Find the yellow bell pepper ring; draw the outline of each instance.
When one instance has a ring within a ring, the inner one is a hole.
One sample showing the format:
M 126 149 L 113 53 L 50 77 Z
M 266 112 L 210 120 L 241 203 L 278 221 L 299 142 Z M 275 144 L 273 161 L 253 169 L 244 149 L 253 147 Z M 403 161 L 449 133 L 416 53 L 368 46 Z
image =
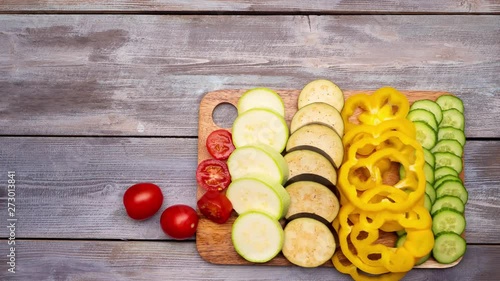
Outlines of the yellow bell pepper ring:
M 340 272 L 345 274 L 349 274 L 354 280 L 359 281 L 394 281 L 401 280 L 406 274 L 406 272 L 391 273 L 387 273 L 376 276 L 371 276 L 360 273 L 357 267 L 353 264 L 348 261 L 342 262 L 341 259 L 342 254 L 339 250 L 332 256 L 332 262 L 335 268 Z M 349 262 L 346 265 L 345 262 Z

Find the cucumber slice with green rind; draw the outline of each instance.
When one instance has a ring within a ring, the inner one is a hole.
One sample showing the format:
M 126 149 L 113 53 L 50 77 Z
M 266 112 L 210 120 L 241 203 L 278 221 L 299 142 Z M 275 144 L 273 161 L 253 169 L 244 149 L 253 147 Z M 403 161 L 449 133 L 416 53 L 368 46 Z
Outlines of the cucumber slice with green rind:
M 463 214 L 453 209 L 449 208 L 443 208 L 438 211 L 433 215 L 432 220 L 432 228 L 434 235 L 438 235 L 443 232 L 453 232 L 460 235 L 464 232 L 466 226 L 466 222 L 465 218 Z
M 437 169 L 435 169 L 435 181 L 437 181 L 443 177 L 449 175 L 456 176 L 458 179 L 459 175 L 456 171 L 449 167 L 444 166 Z
M 435 238 L 435 242 L 432 253 L 435 260 L 440 263 L 445 264 L 449 264 L 454 262 L 464 255 L 467 247 L 465 239 L 455 233 L 449 232 L 447 233 L 443 233 L 439 235 Z
M 448 152 L 452 153 L 457 156 L 462 157 L 463 153 L 463 148 L 458 141 L 454 140 L 443 139 L 443 140 L 438 141 L 437 143 L 432 150 L 432 153 L 441 152 Z
M 460 213 L 464 213 L 465 209 L 465 206 L 461 199 L 455 196 L 447 195 L 439 198 L 435 201 L 432 207 L 431 211 L 431 215 L 433 215 L 440 210 L 444 208 L 448 208 L 453 209 Z
M 424 109 L 415 109 L 408 112 L 407 119 L 413 122 L 417 121 L 421 121 L 427 124 L 436 132 L 437 132 L 438 128 L 438 124 L 436 120 L 436 119 L 432 113 Z
M 430 214 L 430 212 L 432 207 L 432 203 L 430 198 L 428 194 L 424 194 L 424 206 Z
M 431 151 L 429 149 L 423 148 L 424 155 L 424 159 L 426 163 L 428 163 L 434 170 L 435 164 L 435 157 Z
M 434 186 L 434 188 L 436 188 L 442 183 L 445 181 L 449 180 L 453 180 L 462 182 L 461 178 L 457 175 L 458 176 L 452 175 L 451 174 L 449 175 L 443 176 L 443 177 L 435 181 Z M 449 168 L 448 166 L 447 168 Z
M 462 113 L 464 112 L 464 108 L 463 101 L 459 98 L 455 96 L 451 95 L 442 95 L 436 99 L 436 103 L 440 106 L 443 111 L 450 109 L 455 109 Z
M 426 123 L 422 121 L 413 121 L 416 131 L 416 137 L 417 141 L 421 144 L 423 148 L 429 149 L 433 148 L 437 141 L 437 135 L 435 131 Z
M 433 113 L 434 116 L 438 124 L 441 122 L 442 118 L 442 110 L 440 106 L 434 101 L 427 99 L 423 99 L 425 100 L 420 100 L 416 101 L 411 105 L 410 110 L 419 109 L 423 109 Z
M 443 111 L 443 119 L 441 123 L 440 122 L 439 127 L 452 127 L 463 131 L 465 127 L 465 119 L 464 114 L 455 109 L 449 109 Z
M 447 180 L 442 183 L 438 186 L 436 188 L 436 192 L 437 198 L 440 198 L 447 195 L 455 196 L 461 199 L 464 205 L 465 204 L 466 204 L 468 200 L 468 193 L 461 181 L 451 180 Z
M 456 171 L 460 174 L 462 171 L 463 167 L 463 163 L 462 158 L 451 153 L 445 152 L 438 152 L 434 154 L 436 159 L 436 163 L 435 167 L 436 169 L 441 167 L 446 166 L 450 167 Z
M 434 170 L 432 166 L 427 163 L 424 163 L 424 168 L 423 168 L 426 180 L 427 183 L 433 184 L 434 182 Z
M 464 146 L 466 142 L 466 138 L 464 132 L 464 131 L 451 127 L 440 127 L 438 131 L 437 137 L 438 141 L 441 140 L 446 139 L 450 139 L 458 141 L 462 146 L 463 147 Z
M 430 183 L 426 182 L 426 185 L 425 194 L 427 194 L 431 200 L 431 202 L 433 205 L 435 201 L 437 196 L 434 188 Z

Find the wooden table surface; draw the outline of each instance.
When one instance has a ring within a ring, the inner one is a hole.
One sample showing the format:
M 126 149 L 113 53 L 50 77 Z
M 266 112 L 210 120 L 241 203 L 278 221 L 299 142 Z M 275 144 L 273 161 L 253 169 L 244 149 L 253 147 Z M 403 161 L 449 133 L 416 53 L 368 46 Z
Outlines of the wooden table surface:
M 466 207 L 468 250 L 459 265 L 448 269 L 414 269 L 404 280 L 496 280 L 500 274 L 500 193 L 500 130 L 497 123 L 500 116 L 500 0 L 360 1 L 211 0 L 193 1 L 163 0 L 148 1 L 60 0 L 0 0 L 0 280 L 350 280 L 331 268 L 307 269 L 296 267 L 254 266 L 221 266 L 207 263 L 198 256 L 194 239 L 175 241 L 163 234 L 159 226 L 159 213 L 147 221 L 137 222 L 126 217 L 121 198 L 127 186 L 149 180 L 161 186 L 166 199 L 162 209 L 179 202 L 195 207 L 196 184 L 198 105 L 205 92 L 223 89 L 244 89 L 260 86 L 282 89 L 299 89 L 312 79 L 328 78 L 344 89 L 374 89 L 386 85 L 408 90 L 431 90 L 452 92 L 464 100 L 466 110 L 465 183 L 471 196 Z M 16 171 L 15 274 L 8 272 L 7 256 L 10 252 L 7 203 L 8 171 Z M 235 112 L 226 106 L 214 114 L 222 124 L 230 124 Z

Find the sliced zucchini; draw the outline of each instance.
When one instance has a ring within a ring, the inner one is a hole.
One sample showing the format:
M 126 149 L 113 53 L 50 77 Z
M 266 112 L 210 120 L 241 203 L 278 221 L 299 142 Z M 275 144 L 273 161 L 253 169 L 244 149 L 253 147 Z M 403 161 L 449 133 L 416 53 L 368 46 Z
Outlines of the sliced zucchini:
M 443 140 L 438 141 L 434 148 L 432 150 L 433 153 L 440 152 L 448 152 L 452 153 L 457 156 L 462 157 L 463 153 L 463 148 L 458 141 L 454 140 L 443 139 Z
M 437 198 L 436 192 L 434 188 L 430 183 L 426 182 L 426 186 L 425 193 L 426 194 L 428 195 L 433 205 L 436 200 L 436 196 Z
M 425 162 L 428 163 L 434 170 L 435 164 L 435 157 L 431 151 L 425 148 L 423 148 Z
M 256 88 L 246 91 L 239 99 L 237 105 L 238 114 L 241 114 L 251 109 L 258 108 L 271 110 L 283 117 L 285 117 L 285 109 L 283 101 L 281 97 L 274 91 L 270 89 L 266 88 Z
M 456 171 L 449 167 L 445 166 L 444 166 L 435 170 L 435 179 L 436 181 L 447 175 L 452 175 L 458 178 L 459 176 L 459 175 Z
M 291 201 L 290 196 L 283 186 L 276 184 L 269 184 L 261 180 L 254 178 L 241 178 L 236 180 L 232 181 L 227 190 L 226 195 L 231 202 L 235 211 L 240 215 L 250 211 L 256 211 L 267 214 L 269 216 L 277 220 L 283 218 L 287 213 Z
M 238 116 L 233 123 L 232 134 L 233 142 L 236 148 L 249 145 L 262 144 L 268 145 L 274 149 L 279 153 L 281 153 L 285 147 L 288 139 L 289 134 L 288 127 L 284 118 L 273 111 L 266 109 L 258 109 L 251 109 Z
M 442 115 L 442 110 L 440 106 L 434 101 L 427 99 L 423 99 L 425 100 L 420 100 L 416 101 L 411 105 L 410 110 L 419 109 L 423 109 L 433 113 L 438 125 L 441 121 L 443 116 Z
M 464 112 L 464 108 L 463 101 L 459 98 L 453 95 L 443 95 L 439 97 L 438 97 L 436 101 L 436 103 L 440 106 L 443 111 L 450 109 L 455 109 L 462 113 Z
M 305 217 L 301 217 L 288 222 L 284 230 L 284 242 L 282 251 L 287 260 L 296 265 L 303 267 L 317 267 L 330 260 L 334 253 L 337 245 L 333 234 L 329 228 L 323 223 L 321 221 Z
M 272 259 L 281 251 L 284 241 L 284 232 L 279 222 L 273 218 L 263 213 L 255 212 L 247 212 L 237 217 L 232 226 L 231 237 L 234 248 L 238 254 L 248 261 L 258 263 L 263 263 Z
M 439 235 L 435 238 L 435 242 L 432 253 L 435 260 L 440 263 L 445 264 L 449 264 L 454 262 L 464 255 L 467 247 L 466 242 L 464 238 L 457 234 L 452 232 L 444 233 Z
M 321 79 L 312 81 L 305 86 L 300 93 L 298 99 L 298 110 L 305 106 L 312 103 L 319 102 L 323 102 L 328 104 L 336 108 L 340 113 L 343 108 L 344 104 L 344 95 L 341 89 L 336 85 L 332 82 L 328 80 Z
M 425 148 L 429 150 L 433 148 L 437 141 L 437 135 L 435 131 L 426 123 L 422 121 L 413 121 L 416 131 L 416 137 L 417 141 L 421 144 L 423 148 Z
M 326 125 L 330 127 L 336 131 L 340 135 L 338 136 L 343 136 L 344 132 L 344 122 L 341 116 L 339 111 L 334 107 L 326 103 L 322 102 L 316 102 L 307 105 L 301 108 L 296 112 L 291 121 L 290 128 L 291 134 L 301 127 L 308 124 L 314 123 L 318 123 Z
M 313 213 L 323 218 L 330 223 L 335 219 L 339 211 L 340 205 L 338 198 L 330 189 L 325 186 L 315 182 L 309 181 L 300 181 L 292 184 L 286 187 L 286 190 L 290 196 L 291 202 L 287 213 L 285 217 L 287 219 L 298 213 Z
M 465 209 L 465 206 L 461 199 L 455 196 L 447 195 L 446 195 L 437 199 L 434 203 L 431 210 L 431 215 L 433 215 L 438 211 L 444 208 L 448 208 L 453 209 L 460 213 L 464 213 Z
M 442 183 L 438 186 L 436 188 L 436 194 L 437 198 L 440 198 L 446 195 L 456 196 L 462 200 L 463 204 L 466 204 L 468 200 L 468 193 L 461 181 L 451 180 L 447 180 Z
M 438 128 L 438 124 L 436 120 L 436 119 L 432 113 L 424 109 L 414 109 L 409 112 L 407 116 L 407 119 L 413 122 L 417 121 L 421 121 L 427 124 L 436 132 L 437 132 Z
M 295 150 L 285 155 L 284 158 L 288 165 L 289 171 L 289 179 L 286 184 L 287 185 L 302 180 L 312 180 L 327 186 L 330 187 L 336 186 L 337 182 L 337 172 L 336 170 L 329 160 L 319 153 L 309 150 Z M 310 176 L 312 175 L 316 175 L 318 177 Z
M 441 127 L 452 127 L 463 131 L 465 127 L 465 119 L 464 114 L 455 109 L 449 109 L 443 111 L 443 119 L 441 123 L 438 125 Z
M 463 167 L 463 163 L 462 158 L 451 153 L 447 152 L 436 152 L 438 153 L 434 153 L 436 160 L 436 165 L 435 167 L 436 169 L 441 167 L 446 166 L 450 167 L 460 174 L 462 171 Z
M 466 138 L 464 132 L 464 131 L 451 127 L 440 127 L 438 133 L 438 140 L 449 139 L 458 141 L 461 145 L 462 147 L 464 146 L 466 142 Z
M 256 146 L 247 146 L 238 148 L 233 151 L 227 161 L 228 168 L 232 179 L 233 180 L 251 175 L 265 175 L 268 180 L 284 185 L 288 178 L 288 172 L 289 174 L 288 166 L 283 156 L 271 148 L 264 145 L 258 145 Z
M 428 163 L 424 163 L 424 167 L 423 169 L 425 174 L 426 182 L 430 183 L 432 185 L 434 182 L 434 170 Z
M 337 168 L 342 164 L 344 154 L 344 150 L 341 137 L 334 130 L 327 126 L 319 124 L 310 124 L 302 127 L 293 133 L 290 137 L 286 146 L 286 152 L 288 153 L 295 150 L 308 149 L 318 152 L 324 156 Z
M 466 220 L 462 213 L 456 211 L 456 210 L 448 208 L 443 208 L 438 211 L 433 215 L 432 220 L 432 228 L 434 235 L 438 235 L 443 232 L 453 232 L 459 235 L 461 235 L 465 229 L 466 225 Z

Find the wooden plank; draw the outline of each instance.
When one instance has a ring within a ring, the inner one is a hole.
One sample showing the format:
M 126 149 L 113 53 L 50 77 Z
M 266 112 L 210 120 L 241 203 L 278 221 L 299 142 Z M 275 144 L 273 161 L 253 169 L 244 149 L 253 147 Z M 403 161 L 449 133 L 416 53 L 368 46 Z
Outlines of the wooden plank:
M 426 1 L 417 2 L 406 0 L 391 1 L 387 0 L 375 2 L 358 0 L 350 1 L 330 1 L 326 0 L 300 1 L 273 0 L 269 1 L 258 1 L 254 0 L 248 1 L 239 0 L 235 1 L 211 0 L 205 0 L 197 1 L 195 6 L 191 2 L 175 0 L 139 1 L 130 1 L 120 0 L 111 2 L 100 0 L 87 1 L 65 0 L 34 1 L 2 0 L 0 4 L 0 12 L 25 11 L 85 11 L 142 12 L 146 11 L 165 12 L 271 12 L 303 12 L 326 13 L 375 13 L 491 13 L 500 12 L 500 3 L 495 0 L 471 1 L 446 0 Z
M 16 171 L 17 186 L 16 197 L 17 206 L 16 213 L 19 219 L 17 238 L 134 239 L 157 240 L 169 239 L 161 231 L 158 223 L 160 212 L 149 220 L 141 222 L 133 221 L 126 216 L 122 203 L 122 196 L 128 186 L 141 181 L 150 181 L 159 184 L 165 196 L 164 209 L 169 205 L 183 203 L 195 207 L 196 189 L 195 173 L 197 162 L 197 139 L 159 138 L 117 138 L 1 137 L 0 142 L 0 172 L 0 182 L 7 182 L 7 171 Z M 470 197 L 466 208 L 467 230 L 467 241 L 471 243 L 500 244 L 500 218 L 496 215 L 500 210 L 500 200 L 498 196 L 498 188 L 500 164 L 495 156 L 500 154 L 500 141 L 469 141 L 465 147 L 465 184 L 469 191 Z M 6 206 L 7 190 L 4 188 L 0 190 L 0 206 Z M 0 221 L 6 221 L 8 212 L 0 212 Z M 0 238 L 7 237 L 7 232 L 0 232 Z
M 275 267 L 263 266 L 221 266 L 208 263 L 203 260 L 197 255 L 194 242 L 177 243 L 173 242 L 89 241 L 56 241 L 18 240 L 16 244 L 16 273 L 12 274 L 6 271 L 6 265 L 0 273 L 0 279 L 5 280 L 208 280 L 347 280 L 351 280 L 349 276 L 341 274 L 332 268 L 321 268 L 309 269 L 292 266 L 279 266 Z M 454 268 L 435 270 L 414 269 L 407 274 L 404 280 L 496 280 L 500 272 L 496 262 L 500 257 L 500 246 L 496 245 L 489 246 L 469 245 L 463 261 Z M 0 252 L 5 255 L 9 254 L 7 243 L 0 243 Z
M 198 123 L 196 107 L 204 94 L 214 90 L 265 86 L 277 89 L 299 89 L 311 80 L 324 77 L 336 82 L 344 89 L 374 89 L 386 85 L 409 90 L 438 90 L 451 92 L 462 98 L 466 105 L 467 133 L 468 137 L 500 137 L 497 121 L 500 105 L 500 83 L 497 76 L 500 71 L 500 16 L 229 16 L 45 15 L 0 15 L 0 50 L 9 50 L 0 56 L 0 134 L 17 135 L 103 135 L 196 136 Z

